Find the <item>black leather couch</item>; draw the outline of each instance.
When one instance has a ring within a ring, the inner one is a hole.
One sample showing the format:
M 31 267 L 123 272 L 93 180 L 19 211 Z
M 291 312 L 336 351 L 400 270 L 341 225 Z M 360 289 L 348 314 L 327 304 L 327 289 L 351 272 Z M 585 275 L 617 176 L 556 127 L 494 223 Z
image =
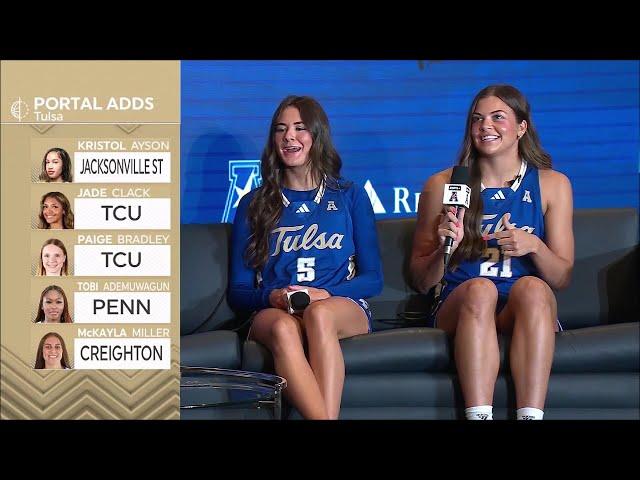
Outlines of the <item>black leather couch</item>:
M 576 210 L 574 217 L 576 255 L 571 287 L 558 293 L 558 315 L 566 331 L 558 333 L 545 410 L 545 419 L 640 419 L 640 355 L 638 245 L 638 214 L 636 209 Z M 384 287 L 382 294 L 370 300 L 374 316 L 374 333 L 341 340 L 347 373 L 345 381 L 340 419 L 462 419 L 464 406 L 453 362 L 452 347 L 443 331 L 424 327 L 425 297 L 417 294 L 408 283 L 408 259 L 416 220 L 379 220 L 377 226 L 383 259 Z M 272 358 L 265 348 L 253 341 L 246 341 L 246 318 L 235 314 L 226 302 L 230 224 L 182 225 L 181 233 L 181 364 L 265 372 L 273 372 Z M 515 394 L 508 366 L 509 337 L 500 336 L 501 367 L 494 394 L 494 419 L 515 418 Z M 296 409 L 286 409 L 285 417 L 301 418 Z

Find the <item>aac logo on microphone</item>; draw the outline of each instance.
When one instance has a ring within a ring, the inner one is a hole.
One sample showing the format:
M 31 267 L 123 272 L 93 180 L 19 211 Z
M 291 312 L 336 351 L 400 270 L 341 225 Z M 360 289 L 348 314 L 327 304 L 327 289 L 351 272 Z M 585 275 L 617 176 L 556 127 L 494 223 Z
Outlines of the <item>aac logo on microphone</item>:
M 469 208 L 470 200 L 470 194 L 471 192 L 470 187 L 464 184 L 444 184 L 443 204 L 446 205 Z

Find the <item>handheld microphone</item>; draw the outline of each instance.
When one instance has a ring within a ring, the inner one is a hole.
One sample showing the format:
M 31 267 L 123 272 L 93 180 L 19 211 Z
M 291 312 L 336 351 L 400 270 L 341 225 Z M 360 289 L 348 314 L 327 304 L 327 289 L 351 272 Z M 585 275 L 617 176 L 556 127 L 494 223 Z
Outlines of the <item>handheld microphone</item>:
M 453 168 L 450 183 L 444 185 L 443 206 L 456 206 L 456 218 L 460 208 L 469 208 L 471 190 L 468 185 L 469 181 L 469 167 L 465 166 L 454 166 Z M 454 238 L 447 236 L 444 242 L 444 264 L 446 269 L 449 262 L 452 250 Z
M 285 294 L 287 295 L 288 311 L 290 314 L 299 313 L 303 311 L 310 303 L 310 297 L 308 293 L 308 289 L 302 289 L 294 291 L 289 291 Z

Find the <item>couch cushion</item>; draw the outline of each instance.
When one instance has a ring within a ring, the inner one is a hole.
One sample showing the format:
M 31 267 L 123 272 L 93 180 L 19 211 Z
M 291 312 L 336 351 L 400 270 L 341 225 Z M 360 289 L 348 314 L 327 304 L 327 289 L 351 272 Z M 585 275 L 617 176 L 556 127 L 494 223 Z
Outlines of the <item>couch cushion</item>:
M 640 404 L 640 376 L 632 372 L 621 372 L 619 373 L 552 373 L 549 383 L 545 408 L 580 409 L 584 408 L 621 409 L 619 408 L 635 409 L 638 415 Z
M 181 226 L 181 286 L 180 291 L 181 335 L 186 335 L 190 333 L 214 330 L 234 320 L 235 316 L 227 304 L 226 297 L 228 278 L 228 259 L 230 224 L 221 224 L 207 225 L 191 224 Z
M 240 342 L 237 333 L 232 331 L 218 330 L 219 331 L 206 332 L 188 335 L 181 337 L 180 354 L 180 363 L 184 366 L 206 367 L 215 368 L 239 369 L 241 365 L 240 346 Z
M 345 362 L 346 372 L 350 374 L 400 372 L 454 372 L 453 349 L 444 331 L 437 329 L 422 327 L 418 328 L 400 328 L 351 337 L 340 341 Z M 640 323 L 634 322 L 625 324 L 607 325 L 567 331 L 557 333 L 552 369 L 552 373 L 638 372 L 640 368 Z M 244 343 L 242 363 L 243 370 L 273 372 L 273 361 L 267 349 L 252 340 Z M 501 372 L 509 372 L 510 336 L 500 334 L 498 338 Z
M 449 343 L 443 330 L 428 328 L 402 328 L 351 337 L 340 341 L 347 374 L 362 373 L 409 372 L 441 372 L 450 370 L 450 358 Z M 273 361 L 269 352 L 266 348 L 254 341 L 246 341 L 243 350 L 242 366 L 244 370 L 255 371 L 273 372 Z
M 419 373 L 387 373 L 346 376 L 341 406 L 346 407 L 452 407 L 464 405 L 458 378 L 454 373 Z M 551 374 L 545 406 L 557 408 L 638 408 L 640 404 L 640 377 L 630 372 L 609 374 L 597 373 L 573 374 Z M 515 391 L 512 378 L 505 374 L 499 374 L 496 380 L 493 399 L 493 407 L 509 407 L 515 409 L 516 405 Z
M 464 419 L 464 404 L 457 376 L 451 373 L 414 373 L 355 374 L 346 376 L 341 405 L 340 418 L 400 419 L 405 418 Z M 605 374 L 601 373 L 577 374 L 563 374 L 551 375 L 544 411 L 547 419 L 547 412 L 554 412 L 551 417 L 557 419 L 584 418 L 588 419 L 611 418 L 626 419 L 639 418 L 640 378 L 634 373 Z M 496 380 L 493 401 L 495 419 L 515 419 L 516 400 L 513 380 L 508 375 L 500 374 Z M 293 407 L 289 413 L 289 418 L 297 419 L 302 417 Z
M 384 283 L 382 292 L 377 296 L 369 300 L 374 321 L 381 319 L 396 319 L 398 315 L 405 311 L 407 302 L 412 294 L 416 294 L 408 283 L 409 277 L 408 273 L 409 261 L 416 220 L 415 218 L 404 218 L 402 219 L 386 219 L 376 221 L 377 232 L 380 249 Z
M 637 259 L 637 249 L 634 255 L 634 250 L 638 242 L 638 214 L 636 209 L 631 208 L 615 209 L 584 209 L 574 211 L 575 262 L 570 287 L 557 293 L 558 307 L 558 315 L 564 329 L 572 329 L 616 322 L 638 321 L 638 296 L 627 294 L 639 291 L 637 262 L 632 261 L 633 255 Z M 630 268 L 624 269 L 615 266 L 621 261 Z M 632 312 L 636 312 L 632 318 L 623 318 Z M 618 291 L 627 293 L 618 295 Z
M 556 344 L 552 369 L 553 373 L 640 372 L 640 322 L 599 326 L 561 332 L 556 335 Z
M 441 372 L 449 370 L 451 365 L 449 344 L 445 331 L 429 328 L 401 328 L 348 338 L 341 341 L 341 345 L 345 362 L 347 374 L 362 373 L 413 372 Z
M 609 372 L 640 372 L 640 323 L 633 322 L 623 324 L 598 326 L 565 331 L 556 333 L 554 356 L 552 367 L 552 373 L 586 373 Z M 500 372 L 510 371 L 509 360 L 511 337 L 503 334 L 498 336 L 500 355 Z

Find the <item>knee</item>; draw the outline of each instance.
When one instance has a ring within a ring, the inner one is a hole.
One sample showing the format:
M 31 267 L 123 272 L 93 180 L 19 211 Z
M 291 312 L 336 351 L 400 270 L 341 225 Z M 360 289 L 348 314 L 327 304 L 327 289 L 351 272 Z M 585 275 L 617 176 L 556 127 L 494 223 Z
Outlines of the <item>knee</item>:
M 488 319 L 493 320 L 498 297 L 498 292 L 494 283 L 488 279 L 482 278 L 475 278 L 467 281 L 463 284 L 465 289 L 462 299 L 461 308 L 473 314 L 473 317 Z
M 273 321 L 269 329 L 268 340 L 268 346 L 273 353 L 284 352 L 301 345 L 300 336 L 294 319 L 285 317 L 281 317 Z
M 539 278 L 531 276 L 525 276 L 516 281 L 511 289 L 509 296 L 514 298 L 516 307 L 524 308 L 528 310 L 540 308 L 551 308 L 554 302 L 554 295 L 548 284 Z
M 308 306 L 304 311 L 303 320 L 303 324 L 307 335 L 324 337 L 325 336 L 335 336 L 337 335 L 332 309 L 322 301 L 317 301 Z

